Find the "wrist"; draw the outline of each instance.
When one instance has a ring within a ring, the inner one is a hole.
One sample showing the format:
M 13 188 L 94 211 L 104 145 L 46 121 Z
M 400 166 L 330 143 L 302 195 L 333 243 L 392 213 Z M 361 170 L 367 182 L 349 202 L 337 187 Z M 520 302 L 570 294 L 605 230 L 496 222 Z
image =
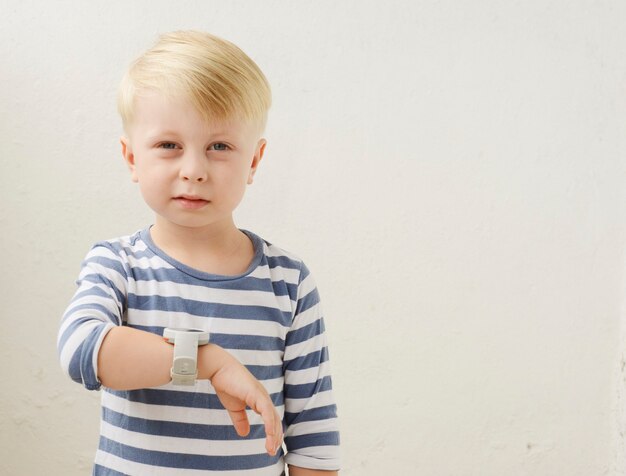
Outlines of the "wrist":
M 206 344 L 198 349 L 198 379 L 206 379 L 211 380 L 216 373 L 227 364 L 228 360 L 232 358 L 223 348 L 213 343 Z

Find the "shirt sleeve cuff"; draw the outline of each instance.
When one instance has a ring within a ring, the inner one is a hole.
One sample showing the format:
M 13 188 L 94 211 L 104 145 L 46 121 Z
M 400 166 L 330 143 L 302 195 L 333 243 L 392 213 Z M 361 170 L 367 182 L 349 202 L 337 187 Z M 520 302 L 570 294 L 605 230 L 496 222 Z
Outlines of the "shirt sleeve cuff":
M 85 357 L 81 368 L 82 380 L 85 387 L 90 390 L 99 390 L 101 386 L 101 383 L 98 378 L 98 357 L 101 345 L 108 332 L 116 326 L 114 323 L 108 323 L 101 326 L 100 332 L 95 333 L 83 344 L 86 348 Z M 90 354 L 91 358 L 87 358 Z
M 330 447 L 317 447 L 314 449 L 318 452 L 323 449 L 330 457 L 324 458 L 316 457 L 300 453 L 288 452 L 285 457 L 286 464 L 308 469 L 332 471 L 338 471 L 340 467 L 339 448 L 335 446 Z

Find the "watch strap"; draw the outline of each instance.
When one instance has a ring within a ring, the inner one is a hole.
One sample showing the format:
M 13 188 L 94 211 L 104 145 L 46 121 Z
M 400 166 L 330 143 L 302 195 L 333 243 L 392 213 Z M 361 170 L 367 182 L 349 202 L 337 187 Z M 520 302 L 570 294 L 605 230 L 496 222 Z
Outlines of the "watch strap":
M 197 376 L 197 360 L 198 346 L 207 344 L 209 339 L 208 332 L 202 331 L 198 329 L 184 329 L 166 328 L 163 335 L 167 343 L 174 344 L 174 349 L 173 364 L 170 373 L 172 380 L 172 384 L 177 385 L 193 386 L 196 382 Z
M 176 333 L 174 348 L 174 352 L 173 363 L 171 371 L 172 383 L 176 385 L 194 385 L 197 377 L 197 360 L 198 334 L 191 332 L 179 332 Z

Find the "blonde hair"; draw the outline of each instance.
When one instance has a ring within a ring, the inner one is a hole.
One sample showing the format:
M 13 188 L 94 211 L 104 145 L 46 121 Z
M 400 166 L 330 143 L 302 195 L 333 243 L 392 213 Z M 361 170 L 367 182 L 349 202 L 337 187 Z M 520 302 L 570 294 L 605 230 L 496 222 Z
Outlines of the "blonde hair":
M 207 121 L 236 118 L 256 122 L 262 131 L 265 126 L 268 111 L 271 105 L 271 91 L 268 81 L 257 65 L 240 49 L 234 44 L 205 32 L 193 31 L 178 31 L 161 35 L 156 44 L 133 62 L 123 78 L 118 93 L 118 110 L 121 115 L 125 131 L 133 122 L 134 98 L 143 92 L 156 91 L 169 97 L 184 97 L 190 101 Z

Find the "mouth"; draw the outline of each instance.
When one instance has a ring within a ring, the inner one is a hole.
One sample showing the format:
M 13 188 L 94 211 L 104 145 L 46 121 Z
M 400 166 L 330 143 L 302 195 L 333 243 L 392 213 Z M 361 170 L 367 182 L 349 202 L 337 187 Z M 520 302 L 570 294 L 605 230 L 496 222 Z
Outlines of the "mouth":
M 209 201 L 197 196 L 193 195 L 182 195 L 174 197 L 174 201 L 180 204 L 183 208 L 190 209 L 196 209 L 201 208 L 208 204 Z
M 200 196 L 188 194 L 182 194 L 173 198 L 178 199 L 179 199 L 192 200 L 190 201 L 197 200 L 203 200 Z

